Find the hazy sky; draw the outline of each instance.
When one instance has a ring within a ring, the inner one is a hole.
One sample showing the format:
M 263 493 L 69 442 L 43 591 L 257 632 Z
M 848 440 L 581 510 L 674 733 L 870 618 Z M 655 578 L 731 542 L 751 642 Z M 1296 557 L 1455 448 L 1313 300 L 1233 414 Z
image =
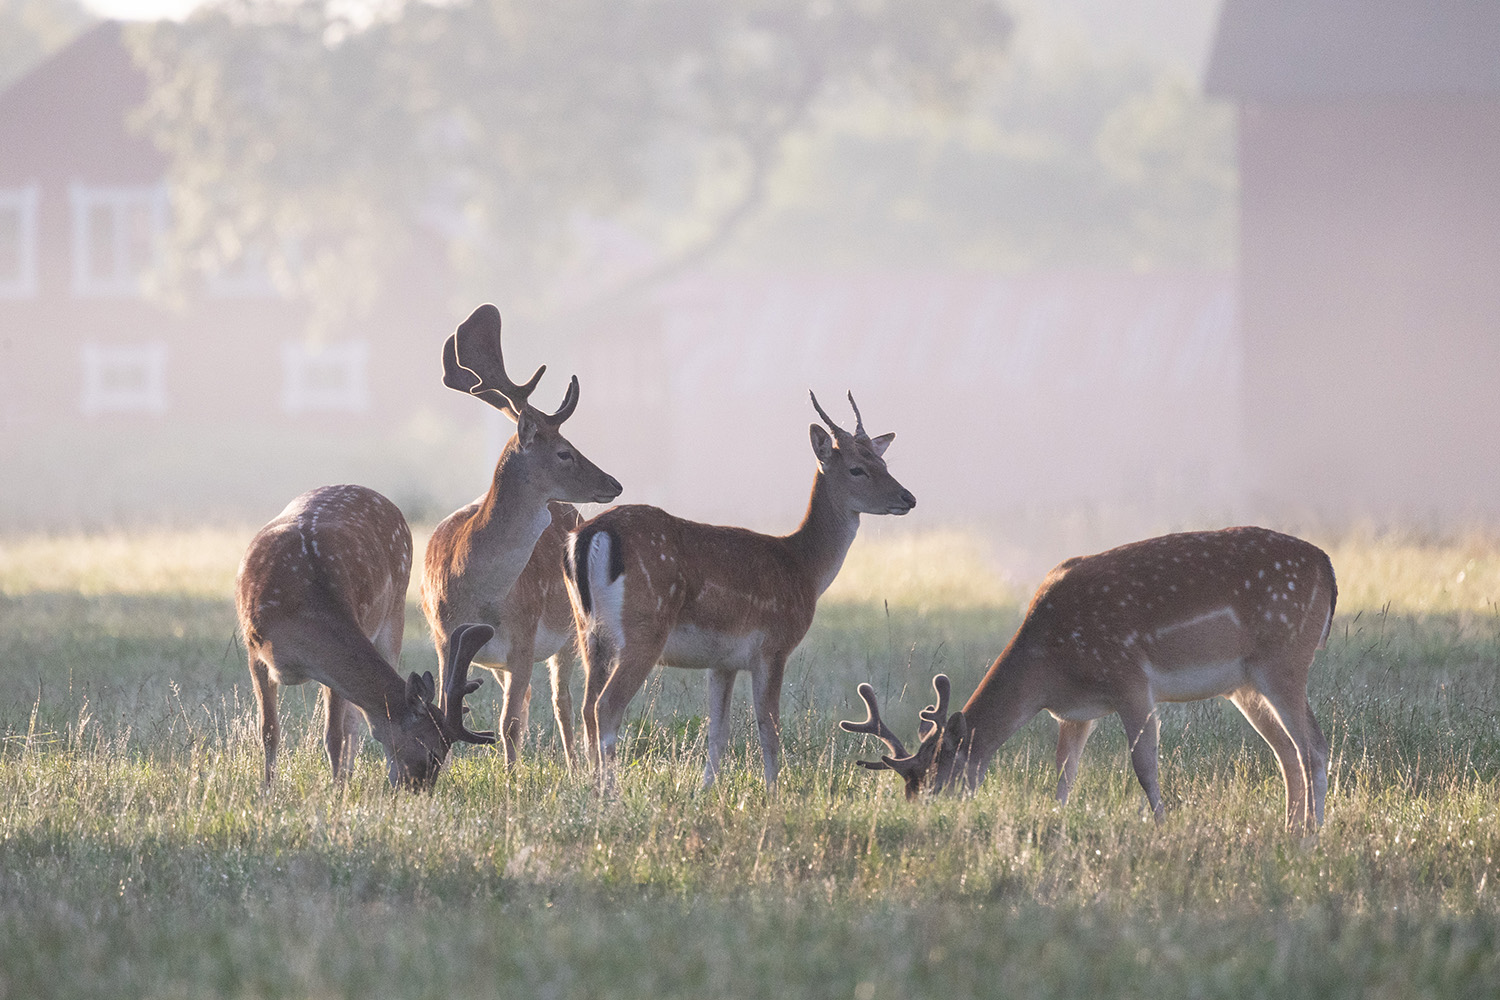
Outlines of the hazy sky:
M 1156 61 L 1178 64 L 1195 75 L 1201 71 L 1220 0 L 1010 0 L 1005 5 L 1023 20 L 1038 20 L 1089 39 L 1097 48 L 1134 50 Z M 86 6 L 105 17 L 119 19 L 182 18 L 202 0 L 85 0 Z
M 114 19 L 133 19 L 152 20 L 164 18 L 179 18 L 186 15 L 197 4 L 199 0 L 86 0 L 85 6 L 104 17 Z

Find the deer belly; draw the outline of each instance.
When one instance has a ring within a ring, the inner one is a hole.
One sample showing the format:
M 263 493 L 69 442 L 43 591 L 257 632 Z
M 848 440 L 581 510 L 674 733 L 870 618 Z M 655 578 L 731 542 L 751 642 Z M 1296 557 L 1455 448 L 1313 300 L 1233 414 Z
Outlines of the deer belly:
M 508 665 L 510 657 L 510 638 L 503 630 L 496 630 L 495 635 L 476 653 L 471 662 L 478 665 L 490 668 L 496 668 L 502 665 Z
M 1152 696 L 1156 701 L 1179 702 L 1202 700 L 1229 693 L 1244 685 L 1248 680 L 1242 658 L 1221 661 L 1181 662 L 1169 664 L 1144 663 L 1143 668 L 1149 683 Z
M 1244 658 L 1250 651 L 1249 636 L 1234 609 L 1227 606 L 1158 628 L 1150 635 L 1144 648 L 1146 661 L 1142 666 L 1149 679 L 1153 696 L 1158 701 L 1191 701 L 1213 697 L 1236 689 L 1246 682 Z
M 539 625 L 535 636 L 533 659 L 539 662 L 545 660 L 556 654 L 564 645 L 574 637 L 574 633 L 571 628 L 565 631 L 552 630 L 544 625 Z
M 764 634 L 758 631 L 740 634 L 724 633 L 691 625 L 679 625 L 671 631 L 660 661 L 669 666 L 696 669 L 749 669 L 759 661 Z

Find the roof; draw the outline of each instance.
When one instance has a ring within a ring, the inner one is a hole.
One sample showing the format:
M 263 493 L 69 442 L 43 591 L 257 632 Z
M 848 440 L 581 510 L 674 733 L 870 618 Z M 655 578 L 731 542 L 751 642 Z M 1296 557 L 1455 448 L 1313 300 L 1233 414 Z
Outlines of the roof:
M 143 103 L 147 93 L 146 75 L 135 67 L 118 22 L 103 22 L 88 30 L 0 92 L 0 184 L 26 181 L 44 173 L 74 174 L 96 181 L 148 181 L 160 178 L 166 162 L 146 138 L 129 132 L 124 121 L 129 111 Z
M 1227 97 L 1292 101 L 1360 97 L 1500 96 L 1500 1 L 1485 0 L 1225 0 L 1204 84 L 1208 94 Z

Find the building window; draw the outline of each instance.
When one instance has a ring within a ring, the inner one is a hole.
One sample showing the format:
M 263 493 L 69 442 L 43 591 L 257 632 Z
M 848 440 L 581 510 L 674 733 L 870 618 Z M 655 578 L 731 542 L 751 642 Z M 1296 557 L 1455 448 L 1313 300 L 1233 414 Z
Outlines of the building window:
M 73 293 L 81 297 L 139 297 L 144 291 L 144 278 L 161 262 L 168 215 L 168 198 L 165 185 L 133 186 L 93 186 L 74 183 L 70 190 L 73 218 Z
M 35 296 L 37 288 L 37 259 L 36 255 L 38 190 L 35 184 L 26 187 L 0 189 L 0 298 L 22 298 Z
M 363 341 L 346 341 L 332 344 L 313 344 L 302 342 L 287 342 L 282 347 L 283 379 L 283 410 L 292 414 L 311 412 L 363 412 L 369 407 L 367 368 L 367 344 Z
M 81 408 L 85 415 L 128 412 L 163 413 L 166 409 L 166 375 L 167 346 L 160 341 L 146 344 L 125 346 L 85 345 L 82 349 L 83 370 Z

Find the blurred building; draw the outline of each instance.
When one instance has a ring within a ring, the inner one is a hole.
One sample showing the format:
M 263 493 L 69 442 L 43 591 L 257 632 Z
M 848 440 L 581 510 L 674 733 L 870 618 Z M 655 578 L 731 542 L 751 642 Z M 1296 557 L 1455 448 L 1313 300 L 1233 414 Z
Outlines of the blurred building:
M 807 396 L 810 388 L 833 419 L 852 430 L 855 417 L 844 395 L 852 390 L 870 434 L 898 433 L 886 457 L 894 474 L 919 497 L 912 520 L 1018 534 L 1061 517 L 1083 515 L 1090 523 L 1078 545 L 1129 536 L 1131 532 L 1228 516 L 1239 498 L 1239 360 L 1233 283 L 1228 275 L 1069 272 L 1006 276 L 893 274 L 837 275 L 697 275 L 666 287 L 629 337 L 604 324 L 585 336 L 576 366 L 584 387 L 579 423 L 607 415 L 582 438 L 621 458 L 617 473 L 633 500 L 645 496 L 695 518 L 789 531 L 805 507 L 814 467 L 806 426 L 818 419 Z
M 408 395 L 416 370 L 435 378 L 434 346 L 451 328 L 440 254 L 413 259 L 399 293 L 387 296 L 358 324 L 316 340 L 307 337 L 307 310 L 277 294 L 264 267 L 250 254 L 231 270 L 201 279 L 171 299 L 148 294 L 162 259 L 171 206 L 165 157 L 129 125 L 129 113 L 145 100 L 148 81 L 133 63 L 119 23 L 98 24 L 0 94 L 0 455 L 9 475 L 0 476 L 0 509 L 23 524 L 58 517 L 91 521 L 150 516 L 157 504 L 165 516 L 223 509 L 271 512 L 294 491 L 320 481 L 318 462 L 372 428 L 390 429 L 409 416 L 409 406 L 389 404 Z M 203 471 L 194 481 L 187 470 L 196 459 Z M 270 467 L 281 457 L 289 474 Z
M 890 465 L 921 501 L 911 524 L 965 523 L 989 530 L 1087 509 L 1098 520 L 1162 527 L 1232 510 L 1239 487 L 1239 359 L 1232 280 L 1223 274 L 1056 273 L 1024 276 L 695 274 L 578 325 L 507 323 L 506 356 L 519 372 L 550 364 L 537 399 L 555 406 L 570 370 L 581 377 L 582 401 L 567 430 L 583 451 L 626 483 L 626 500 L 663 504 L 692 517 L 789 530 L 804 507 L 812 476 L 810 388 L 837 421 L 854 426 L 844 393 L 853 389 L 871 433 L 898 431 Z M 352 478 L 388 492 L 417 520 L 440 516 L 485 488 L 494 451 L 510 430 L 490 408 L 441 386 L 440 344 L 461 318 L 440 248 L 413 261 L 365 318 L 317 342 L 306 337 L 304 308 L 277 295 L 256 263 L 204 280 L 171 306 L 149 294 L 172 210 L 166 160 L 127 123 L 147 93 L 117 24 L 99 25 L 0 96 L 0 527 L 212 516 L 265 520 L 299 489 Z M 455 431 L 490 420 L 489 448 L 454 449 Z M 611 261 L 599 259 L 589 274 L 610 274 Z M 602 238 L 602 258 L 625 253 Z
M 128 126 L 128 114 L 146 99 L 147 82 L 131 61 L 119 23 L 100 24 L 0 94 L 0 356 L 0 423 L 24 431 L 82 422 L 146 422 L 165 416 L 214 421 L 236 416 L 295 428 L 328 421 L 382 419 L 379 402 L 403 386 L 419 345 L 410 331 L 442 303 L 441 275 L 416 272 L 407 287 L 419 293 L 391 297 L 355 330 L 315 343 L 304 335 L 305 310 L 279 297 L 254 255 L 186 290 L 185 301 L 169 304 L 148 295 L 148 281 L 161 259 L 170 210 L 166 160 L 151 143 Z
M 1331 0 L 1226 0 L 1206 79 L 1209 93 L 1240 104 L 1241 292 L 1247 473 L 1257 500 L 1274 508 L 1398 516 L 1466 516 L 1500 511 L 1500 391 L 1500 5 L 1493 0 L 1384 0 L 1375 4 Z

